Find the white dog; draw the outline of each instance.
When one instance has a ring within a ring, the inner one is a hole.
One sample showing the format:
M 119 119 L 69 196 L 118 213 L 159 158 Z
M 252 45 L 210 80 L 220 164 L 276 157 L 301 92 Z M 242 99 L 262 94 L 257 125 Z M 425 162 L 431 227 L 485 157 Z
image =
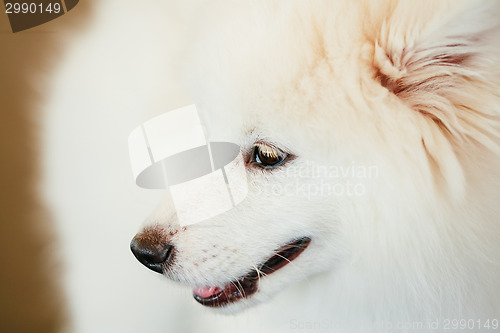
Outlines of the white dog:
M 166 198 L 130 244 L 135 255 L 147 267 L 192 288 L 194 299 L 203 305 L 190 304 L 187 308 L 207 307 L 230 314 L 262 302 L 256 309 L 217 319 L 221 328 L 232 328 L 236 320 L 247 321 L 238 331 L 261 329 L 267 331 L 322 330 L 368 332 L 399 330 L 423 332 L 466 329 L 476 331 L 498 328 L 500 308 L 500 68 L 500 3 L 493 1 L 254 1 L 214 3 L 201 11 L 196 37 L 190 43 L 184 81 L 213 139 L 238 143 L 244 156 L 249 188 L 248 197 L 232 210 L 195 225 L 180 227 L 170 198 Z M 209 311 L 198 324 L 206 330 L 214 329 Z M 143 81 L 161 93 L 162 79 L 150 75 L 154 81 Z M 197 197 L 183 203 L 183 209 L 197 209 Z

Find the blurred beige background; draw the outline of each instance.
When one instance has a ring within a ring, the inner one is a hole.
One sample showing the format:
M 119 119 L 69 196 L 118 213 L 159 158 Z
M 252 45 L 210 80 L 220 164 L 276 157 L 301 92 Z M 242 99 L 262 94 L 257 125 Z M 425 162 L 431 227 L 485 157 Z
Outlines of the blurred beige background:
M 170 65 L 177 69 L 177 61 L 169 60 L 171 54 L 179 55 L 184 38 L 180 30 L 188 30 L 190 10 L 178 1 L 159 2 L 154 6 L 137 8 L 136 1 L 109 0 L 103 1 L 80 2 L 73 10 L 59 18 L 26 31 L 12 33 L 6 13 L 0 13 L 0 130 L 1 186 L 0 211 L 1 217 L 0 332 L 72 332 L 77 333 L 142 332 L 195 332 L 194 326 L 205 324 L 203 309 L 196 305 L 189 291 L 166 281 L 139 264 L 130 251 L 129 243 L 145 218 L 155 207 L 164 193 L 141 189 L 135 186 L 129 164 L 127 137 L 132 129 L 153 116 L 190 103 L 179 89 L 178 78 L 172 74 Z M 200 312 L 195 317 L 199 320 L 183 320 L 183 313 L 192 308 Z
M 78 29 L 84 25 L 84 18 L 90 14 L 89 4 L 81 1 L 78 7 L 57 19 L 37 27 L 13 34 L 11 31 L 7 15 L 1 11 L 0 16 L 0 180 L 1 187 L 0 197 L 0 332 L 57 332 L 63 325 L 66 317 L 64 297 L 58 282 L 58 274 L 64 267 L 55 255 L 58 241 L 48 212 L 39 201 L 36 194 L 40 156 L 36 148 L 39 135 L 37 128 L 37 101 L 42 93 L 34 84 L 40 76 L 48 72 L 52 65 L 51 58 L 59 52 L 55 42 L 59 36 L 59 32 Z
M 0 332 L 70 332 L 74 333 L 179 332 L 199 332 L 209 323 L 219 322 L 220 331 L 236 331 L 228 316 L 215 317 L 194 300 L 190 290 L 151 272 L 139 263 L 130 252 L 129 242 L 165 194 L 161 191 L 144 190 L 136 186 L 130 169 L 127 142 L 130 131 L 153 116 L 192 103 L 180 83 L 178 73 L 186 54 L 184 50 L 196 21 L 199 1 L 163 1 L 138 8 L 135 0 L 105 0 L 79 3 L 70 13 L 40 26 L 13 35 L 6 15 L 0 12 L 0 156 L 1 162 L 0 235 L 1 265 L 0 272 Z

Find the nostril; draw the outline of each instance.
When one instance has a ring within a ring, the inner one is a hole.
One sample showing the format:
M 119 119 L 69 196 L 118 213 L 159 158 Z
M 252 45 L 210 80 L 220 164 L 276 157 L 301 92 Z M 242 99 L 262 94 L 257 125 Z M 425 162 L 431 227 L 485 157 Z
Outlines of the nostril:
M 163 273 L 163 267 L 165 263 L 169 257 L 172 251 L 172 247 L 169 243 L 164 243 L 152 242 L 150 239 L 139 234 L 134 237 L 131 242 L 130 245 L 131 250 L 135 257 L 144 265 L 154 271 L 159 273 Z

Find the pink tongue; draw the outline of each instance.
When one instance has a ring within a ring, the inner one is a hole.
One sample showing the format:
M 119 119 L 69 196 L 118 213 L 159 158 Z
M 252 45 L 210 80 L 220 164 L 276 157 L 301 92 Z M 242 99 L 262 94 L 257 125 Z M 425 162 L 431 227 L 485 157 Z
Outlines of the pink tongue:
M 220 288 L 216 287 L 211 287 L 205 286 L 207 287 L 197 287 L 193 289 L 194 294 L 203 298 L 207 298 L 212 296 L 219 292 L 220 290 Z

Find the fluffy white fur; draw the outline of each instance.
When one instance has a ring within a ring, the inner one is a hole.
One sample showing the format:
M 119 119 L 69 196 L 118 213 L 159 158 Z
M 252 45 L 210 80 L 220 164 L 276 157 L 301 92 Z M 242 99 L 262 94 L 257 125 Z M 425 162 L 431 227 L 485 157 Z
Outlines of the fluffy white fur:
M 280 331 L 321 330 L 369 332 L 404 329 L 418 332 L 444 330 L 447 320 L 474 319 L 476 331 L 485 320 L 500 319 L 500 92 L 500 6 L 497 1 L 281 1 L 225 2 L 203 6 L 195 28 L 196 34 L 186 48 L 189 59 L 184 62 L 186 88 L 199 107 L 212 139 L 236 142 L 247 155 L 257 141 L 269 142 L 297 157 L 271 172 L 249 164 L 247 171 L 250 189 L 247 199 L 231 211 L 189 228 L 179 229 L 170 198 L 166 198 L 145 224 L 176 232 L 171 241 L 179 252 L 167 275 L 190 286 L 224 284 L 244 274 L 271 256 L 275 249 L 297 237 L 311 236 L 311 244 L 294 262 L 260 281 L 258 293 L 223 310 L 231 313 L 262 302 L 248 311 L 221 317 L 193 302 L 188 305 L 189 293 L 174 301 L 192 314 L 188 328 L 196 326 L 206 331 Z M 123 115 L 156 105 L 143 99 L 156 98 L 161 106 L 169 104 L 160 99 L 172 85 L 155 72 L 150 60 L 163 67 L 162 58 L 177 64 L 179 60 L 170 56 L 173 50 L 141 41 L 144 53 L 121 53 L 132 60 L 126 66 L 112 57 L 106 60 L 113 68 L 106 74 L 106 85 L 92 74 L 83 76 L 93 86 L 85 98 L 105 99 L 113 120 L 128 119 L 122 133 L 143 116 Z M 345 171 L 354 165 L 377 171 L 366 177 L 317 177 L 312 172 L 334 167 Z M 362 195 L 326 195 L 324 189 L 335 185 L 346 186 L 348 180 L 358 182 L 365 190 Z M 276 196 L 272 189 L 287 188 L 287 184 L 298 184 L 299 188 L 323 188 L 323 192 L 289 191 Z M 145 302 L 131 317 L 166 313 Z M 88 51 L 96 52 L 97 31 L 83 38 Z M 61 83 L 75 78 L 70 69 L 60 70 Z M 164 292 L 147 289 L 152 298 L 169 298 Z M 159 26 L 147 33 L 162 37 L 165 31 Z M 185 209 L 196 209 L 196 200 L 185 203 Z M 109 195 L 105 202 L 117 202 L 121 198 Z M 166 45 L 181 45 L 170 36 Z M 134 46 L 137 39 L 127 39 L 124 45 Z M 134 101 L 134 108 L 116 101 Z M 149 331 L 162 330 L 149 324 L 144 324 Z M 61 109 L 55 96 L 51 106 Z M 99 102 L 93 106 L 108 113 Z M 121 159 L 116 168 L 126 169 Z M 109 125 L 102 131 L 114 133 Z M 126 132 L 118 135 L 125 143 Z M 104 219 L 102 223 L 120 223 Z M 146 79 L 137 83 L 142 74 Z

